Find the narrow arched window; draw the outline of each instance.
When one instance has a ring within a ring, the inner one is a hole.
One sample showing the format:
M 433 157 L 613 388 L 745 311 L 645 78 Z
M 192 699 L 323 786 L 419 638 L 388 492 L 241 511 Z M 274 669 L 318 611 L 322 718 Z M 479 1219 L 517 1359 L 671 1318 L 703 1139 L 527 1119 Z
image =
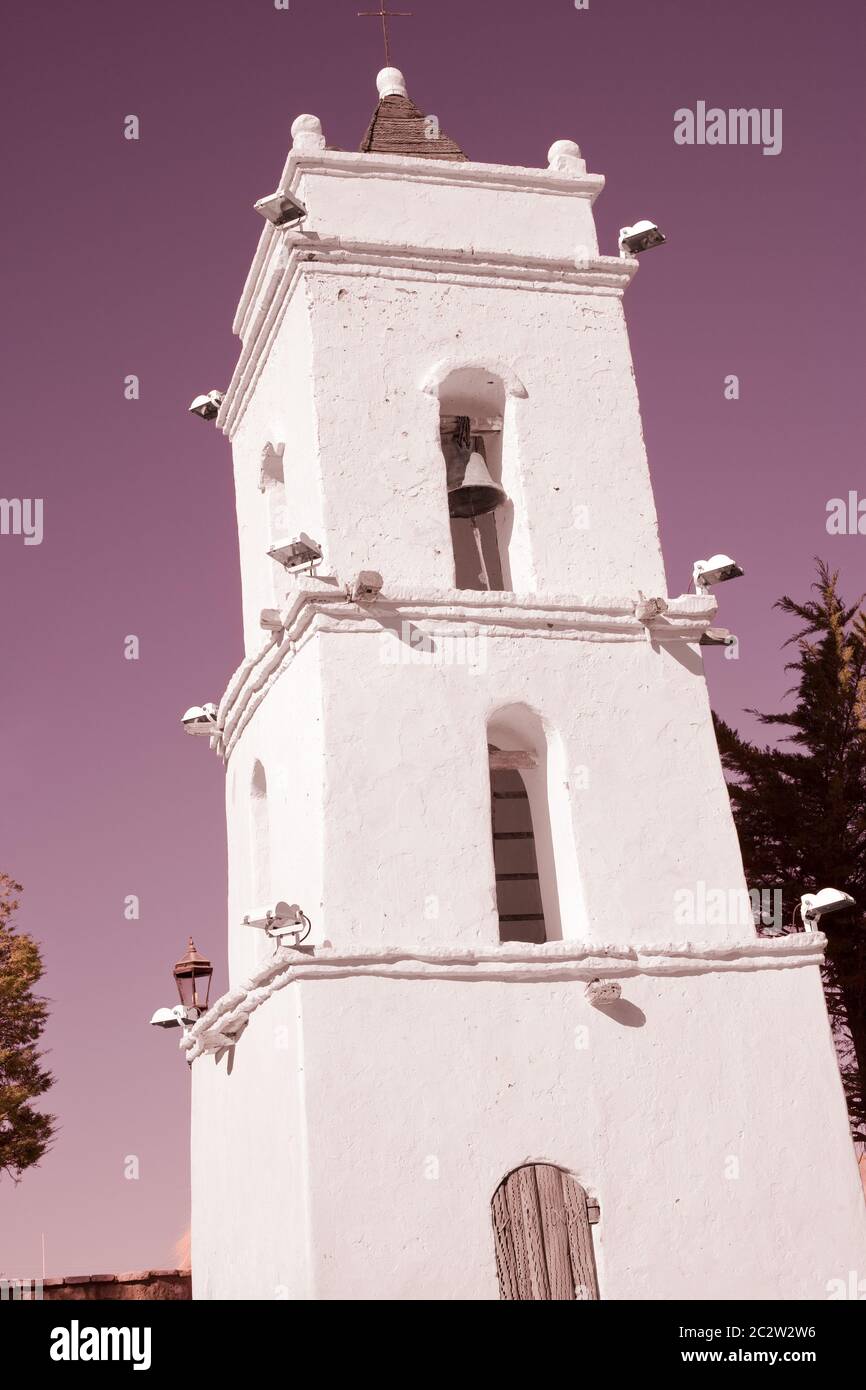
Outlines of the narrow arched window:
M 261 457 L 260 490 L 265 494 L 268 516 L 268 538 L 271 545 L 283 544 L 287 537 L 286 491 L 284 469 L 284 445 L 268 443 L 263 448 Z
M 521 1166 L 506 1177 L 493 1196 L 491 1210 L 500 1298 L 509 1301 L 594 1301 L 600 1298 L 595 1261 L 591 1226 L 599 1217 L 598 1203 L 590 1203 L 584 1188 L 570 1173 L 554 1165 L 541 1163 Z
M 519 766 L 528 767 L 535 764 L 535 758 L 529 753 L 510 753 L 490 747 L 490 763 L 493 843 L 500 942 L 523 941 L 540 944 L 547 939 L 531 807 L 528 794 Z
M 493 847 L 500 942 L 523 941 L 536 944 L 563 939 L 562 882 L 569 896 L 570 935 L 581 934 L 575 929 L 582 903 L 561 741 L 553 730 L 549 731 L 539 715 L 523 703 L 503 707 L 489 718 L 487 729 Z
M 267 780 L 262 762 L 256 761 L 253 770 L 250 792 L 251 876 L 250 886 L 252 898 L 250 909 L 266 906 L 272 892 L 271 875 L 271 856 Z

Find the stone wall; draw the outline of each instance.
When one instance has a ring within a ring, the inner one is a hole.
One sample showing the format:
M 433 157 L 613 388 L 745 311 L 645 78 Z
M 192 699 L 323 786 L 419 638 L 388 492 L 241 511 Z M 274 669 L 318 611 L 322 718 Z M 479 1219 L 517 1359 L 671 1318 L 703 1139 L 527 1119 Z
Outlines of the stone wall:
M 191 1275 L 189 1270 L 149 1270 L 147 1271 L 117 1274 L 69 1276 L 64 1278 L 46 1278 L 43 1282 L 43 1299 L 48 1300 L 128 1300 L 132 1301 L 155 1300 L 191 1300 Z

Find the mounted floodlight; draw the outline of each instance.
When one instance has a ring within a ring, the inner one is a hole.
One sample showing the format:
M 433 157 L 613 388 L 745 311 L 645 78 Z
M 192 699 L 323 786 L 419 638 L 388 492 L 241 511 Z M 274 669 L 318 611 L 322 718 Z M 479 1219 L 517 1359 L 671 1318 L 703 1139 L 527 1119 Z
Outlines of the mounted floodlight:
M 290 571 L 310 565 L 311 573 L 313 566 L 322 559 L 321 546 L 304 533 L 297 538 L 277 543 L 268 550 L 268 555 Z
M 693 569 L 693 579 L 696 589 L 705 589 L 717 583 L 728 581 L 744 575 L 744 570 L 729 556 L 722 554 L 717 554 L 707 560 L 695 562 Z
M 254 205 L 255 210 L 263 217 L 277 227 L 285 226 L 297 223 L 304 219 L 307 214 L 307 210 L 303 203 L 284 190 L 280 189 L 273 194 L 258 200 Z
M 243 925 L 264 931 L 269 936 L 279 941 L 286 937 L 294 936 L 298 939 L 292 944 L 299 945 L 311 931 L 311 924 L 306 915 L 298 905 L 279 901 L 272 907 L 258 908 L 243 918 Z
M 857 906 L 855 900 L 851 895 L 838 890 L 826 888 L 815 894 L 803 894 L 800 901 L 800 910 L 805 931 L 814 931 L 820 922 L 821 917 Z
M 150 1021 L 152 1026 L 158 1026 L 162 1028 L 171 1028 L 180 1027 L 181 1023 L 178 1015 L 179 1011 L 179 1006 L 174 1008 L 161 1008 L 156 1010 Z
M 375 571 L 361 571 L 350 589 L 350 596 L 353 601 L 359 603 L 368 603 L 376 600 L 381 593 L 384 581 L 382 575 Z
M 208 703 L 200 707 L 190 707 L 182 717 L 182 724 L 186 733 L 195 736 L 206 736 L 210 737 L 220 732 L 217 720 L 218 713 L 217 708 L 213 703 Z
M 190 1026 L 197 1021 L 200 1014 L 199 1010 L 179 1005 L 172 1008 L 161 1008 L 156 1010 L 150 1021 L 151 1025 L 160 1027 L 165 1029 Z
M 276 633 L 282 631 L 284 627 L 283 619 L 279 611 L 274 609 L 262 609 L 260 615 L 260 625 L 262 629 Z
M 666 238 L 657 225 L 647 220 L 642 220 L 629 227 L 621 228 L 619 235 L 619 247 L 621 256 L 635 256 L 664 243 Z
M 216 419 L 224 398 L 224 393 L 214 389 L 204 395 L 197 396 L 188 408 L 190 412 L 207 421 Z
M 614 1002 L 620 999 L 622 991 L 621 985 L 617 982 L 609 980 L 605 981 L 598 978 L 589 982 L 585 990 L 585 996 L 591 1004 L 596 1005 L 607 1002 Z
M 736 636 L 726 629 L 710 627 L 702 634 L 699 644 L 703 646 L 731 646 L 736 644 L 737 640 Z

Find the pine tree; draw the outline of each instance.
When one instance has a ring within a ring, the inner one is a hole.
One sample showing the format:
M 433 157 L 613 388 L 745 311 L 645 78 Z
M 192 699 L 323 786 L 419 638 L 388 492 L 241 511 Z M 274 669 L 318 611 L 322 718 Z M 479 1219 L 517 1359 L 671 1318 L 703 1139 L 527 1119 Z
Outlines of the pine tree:
M 862 909 L 866 902 L 866 615 L 862 598 L 848 606 L 839 593 L 839 575 L 818 559 L 814 598 L 799 604 L 786 595 L 775 606 L 798 620 L 799 627 L 785 645 L 796 645 L 797 657 L 784 668 L 796 673 L 794 708 L 789 713 L 763 714 L 750 710 L 765 725 L 788 730 L 777 746 L 760 747 L 741 738 L 734 729 L 716 716 L 716 729 L 750 888 L 781 890 L 787 930 L 796 930 L 793 913 L 801 894 L 830 886 L 850 893 L 861 906 L 826 919 L 828 945 L 823 979 L 855 1138 L 866 1140 L 866 914 Z
M 52 1075 L 43 1068 L 38 1046 L 48 1015 L 47 1002 L 32 992 L 44 972 L 39 947 L 31 937 L 16 930 L 12 922 L 22 887 L 0 872 L 0 1177 L 5 1173 L 17 1182 L 26 1169 L 39 1162 L 51 1142 L 55 1129 L 54 1117 L 35 1109 L 32 1103 L 53 1085 Z

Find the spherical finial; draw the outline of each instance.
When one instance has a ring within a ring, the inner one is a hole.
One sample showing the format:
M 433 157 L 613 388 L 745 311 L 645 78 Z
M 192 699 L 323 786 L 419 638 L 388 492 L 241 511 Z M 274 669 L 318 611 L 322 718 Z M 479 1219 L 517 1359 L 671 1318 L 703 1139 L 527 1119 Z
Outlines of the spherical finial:
M 291 129 L 294 149 L 306 152 L 313 152 L 325 148 L 326 144 L 320 119 L 314 115 L 302 114 L 297 117 L 292 124 Z
M 586 164 L 582 157 L 580 148 L 576 142 L 569 140 L 559 140 L 552 145 L 548 154 L 549 168 L 565 174 L 577 175 L 586 173 Z
M 377 88 L 381 99 L 391 95 L 408 96 L 405 77 L 401 71 L 393 67 L 386 67 L 379 72 L 377 78 Z

